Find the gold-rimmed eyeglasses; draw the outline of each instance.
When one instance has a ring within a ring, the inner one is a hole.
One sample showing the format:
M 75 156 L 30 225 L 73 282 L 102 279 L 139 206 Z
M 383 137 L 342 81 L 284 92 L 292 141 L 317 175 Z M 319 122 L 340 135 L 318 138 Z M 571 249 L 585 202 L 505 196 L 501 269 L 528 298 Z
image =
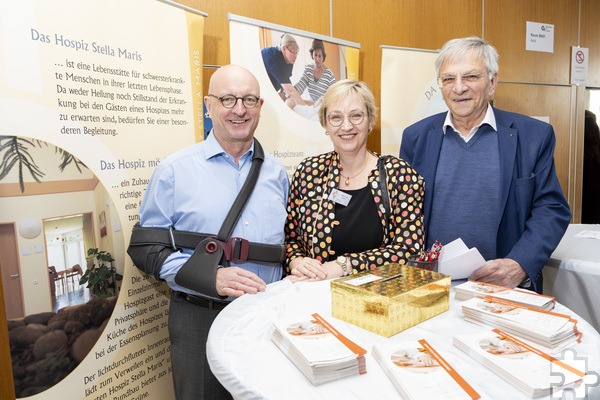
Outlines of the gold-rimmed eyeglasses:
M 235 107 L 238 100 L 242 100 L 243 106 L 248 109 L 256 107 L 259 103 L 260 98 L 256 96 L 252 95 L 247 95 L 242 97 L 238 97 L 231 95 L 226 95 L 219 97 L 212 94 L 208 94 L 209 97 L 213 97 L 220 101 L 221 104 L 226 108 L 231 109 Z
M 353 112 L 346 116 L 342 114 L 338 113 L 327 114 L 327 120 L 331 126 L 336 127 L 340 127 L 343 123 L 346 118 L 347 118 L 349 122 L 353 125 L 358 125 L 362 123 L 366 114 L 365 112 Z

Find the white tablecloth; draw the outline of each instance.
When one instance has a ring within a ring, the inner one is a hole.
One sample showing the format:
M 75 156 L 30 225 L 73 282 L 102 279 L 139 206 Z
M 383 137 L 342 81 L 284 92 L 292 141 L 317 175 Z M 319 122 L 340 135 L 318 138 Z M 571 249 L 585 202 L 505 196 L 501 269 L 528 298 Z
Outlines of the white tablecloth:
M 214 374 L 236 399 L 271 399 L 275 400 L 310 399 L 380 399 L 401 398 L 398 392 L 372 355 L 371 345 L 399 339 L 417 340 L 424 338 L 480 393 L 483 399 L 527 399 L 527 396 L 453 346 L 452 335 L 478 332 L 486 328 L 463 321 L 459 301 L 454 300 L 454 294 L 452 290 L 450 310 L 390 338 L 386 338 L 332 317 L 329 281 L 293 284 L 287 281 L 281 281 L 269 285 L 264 293 L 242 296 L 222 311 L 212 325 L 207 345 L 207 356 Z M 367 374 L 342 379 L 315 387 L 271 341 L 272 321 L 287 315 L 294 315 L 299 312 L 309 314 L 316 312 L 333 324 L 346 336 L 368 351 L 366 356 Z M 578 326 L 584 333 L 583 342 L 572 348 L 577 356 L 587 359 L 587 371 L 600 371 L 600 336 L 587 322 L 583 321 Z M 591 392 L 590 398 L 600 398 L 600 385 Z M 565 307 L 558 305 L 557 311 L 571 313 Z
M 556 250 L 555 250 L 543 271 L 544 277 L 544 294 L 552 295 L 562 304 L 568 307 L 592 325 L 596 330 L 600 331 L 600 240 L 591 238 L 579 238 L 574 236 L 580 232 L 586 230 L 600 232 L 600 225 L 572 224 L 568 229 Z

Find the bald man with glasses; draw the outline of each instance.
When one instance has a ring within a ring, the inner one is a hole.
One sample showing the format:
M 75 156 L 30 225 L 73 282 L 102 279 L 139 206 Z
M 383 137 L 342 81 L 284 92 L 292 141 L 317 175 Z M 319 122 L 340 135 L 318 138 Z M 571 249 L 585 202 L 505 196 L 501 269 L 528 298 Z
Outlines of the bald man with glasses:
M 219 69 L 212 75 L 208 95 L 203 99 L 214 126 L 207 138 L 166 158 L 155 170 L 148 186 L 140 211 L 140 222 L 143 227 L 155 227 L 216 235 L 248 175 L 259 145 L 253 137 L 259 122 L 262 103 L 258 82 L 252 73 L 240 66 L 228 65 Z M 222 309 L 235 298 L 264 291 L 267 284 L 282 279 L 282 263 L 252 260 L 249 254 L 247 261 L 231 260 L 231 266 L 218 268 L 213 282 L 209 282 L 214 292 L 208 295 L 189 287 L 196 287 L 178 275 L 195 250 L 183 248 L 170 254 L 160 266 L 160 279 L 165 280 L 172 290 L 169 314 L 172 372 L 175 391 L 177 400 L 226 399 L 231 397 L 211 372 L 206 357 L 206 340 L 212 323 Z M 272 155 L 265 153 L 257 182 L 244 208 L 231 236 L 250 242 L 247 246 L 278 247 L 282 256 L 284 236 L 283 229 L 286 216 L 286 205 L 289 183 L 285 169 Z M 210 266 L 195 265 L 198 274 L 214 273 Z

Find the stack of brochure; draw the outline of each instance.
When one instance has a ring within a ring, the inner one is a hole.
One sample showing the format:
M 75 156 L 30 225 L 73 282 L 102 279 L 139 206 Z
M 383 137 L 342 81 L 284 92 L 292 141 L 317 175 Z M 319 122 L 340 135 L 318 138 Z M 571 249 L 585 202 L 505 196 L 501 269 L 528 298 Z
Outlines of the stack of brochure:
M 569 387 L 576 387 L 582 384 L 585 372 L 578 370 L 564 361 L 555 358 L 498 329 L 472 334 L 455 336 L 453 342 L 455 346 L 492 371 L 531 397 L 546 396 L 552 394 L 553 398 L 559 391 Z
M 418 341 L 395 341 L 380 345 L 373 345 L 373 355 L 394 385 L 401 394 L 403 399 L 420 400 L 434 400 L 459 399 L 464 400 L 479 399 L 480 395 L 457 373 L 428 342 L 422 339 Z
M 581 333 L 577 329 L 577 321 L 568 315 L 531 308 L 518 304 L 491 297 L 476 297 L 462 303 L 462 310 L 465 320 L 478 324 L 487 325 L 491 327 L 499 328 L 528 341 L 544 346 L 543 350 L 553 353 L 576 344 L 581 337 Z
M 477 296 L 489 296 L 498 298 L 530 307 L 545 310 L 550 310 L 554 308 L 555 302 L 555 297 L 543 295 L 521 289 L 513 289 L 488 283 L 473 281 L 469 281 L 455 286 L 455 300 L 467 300 Z
M 342 378 L 366 373 L 365 350 L 341 334 L 330 324 L 317 314 L 311 316 L 291 318 L 274 322 L 274 331 L 271 339 L 280 349 L 310 381 L 314 386 Z

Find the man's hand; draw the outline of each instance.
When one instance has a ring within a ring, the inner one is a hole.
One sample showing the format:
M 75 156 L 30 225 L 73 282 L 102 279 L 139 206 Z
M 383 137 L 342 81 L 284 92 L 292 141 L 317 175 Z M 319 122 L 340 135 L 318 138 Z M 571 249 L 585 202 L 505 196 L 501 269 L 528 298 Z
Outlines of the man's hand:
M 497 259 L 488 261 L 484 266 L 477 269 L 472 273 L 469 279 L 512 288 L 518 286 L 521 282 L 527 278 L 527 274 L 517 262 L 511 259 Z
M 218 295 L 225 296 L 239 297 L 246 293 L 255 294 L 264 291 L 266 287 L 266 283 L 259 277 L 257 275 L 242 268 L 236 267 L 230 267 L 226 268 L 219 268 L 217 271 L 216 287 Z

